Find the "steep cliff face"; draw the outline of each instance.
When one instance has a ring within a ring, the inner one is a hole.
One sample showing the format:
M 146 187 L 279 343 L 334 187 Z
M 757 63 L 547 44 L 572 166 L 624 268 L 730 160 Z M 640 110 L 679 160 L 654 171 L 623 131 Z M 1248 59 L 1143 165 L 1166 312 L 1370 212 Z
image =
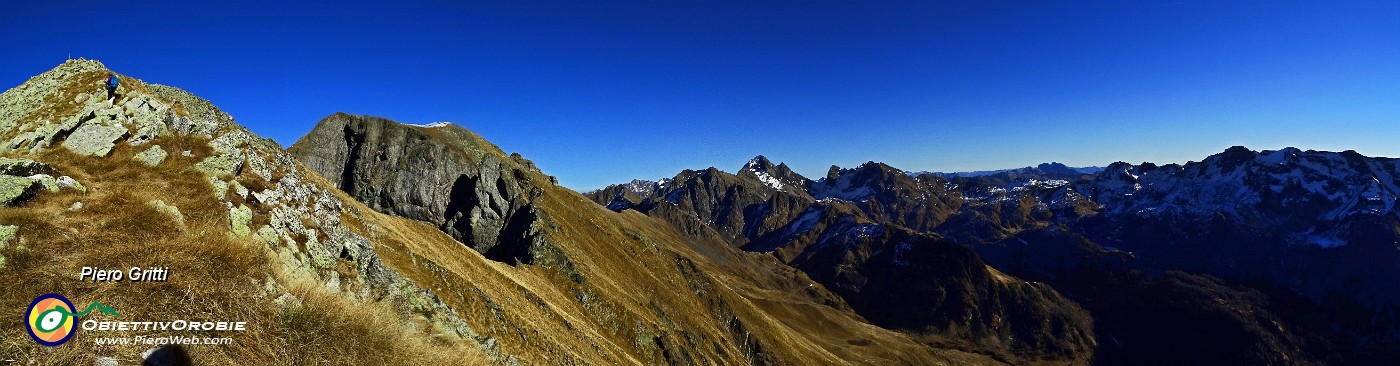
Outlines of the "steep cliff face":
M 512 264 L 533 262 L 532 247 L 546 245 L 539 236 L 540 215 L 533 203 L 540 193 L 538 185 L 551 182 L 533 182 L 526 170 L 533 170 L 532 164 L 522 158 L 500 159 L 504 154 L 485 143 L 479 136 L 457 125 L 414 126 L 401 124 L 381 118 L 338 113 L 321 120 L 311 132 L 287 150 L 311 169 L 319 173 L 352 197 L 379 211 L 431 223 L 491 259 Z

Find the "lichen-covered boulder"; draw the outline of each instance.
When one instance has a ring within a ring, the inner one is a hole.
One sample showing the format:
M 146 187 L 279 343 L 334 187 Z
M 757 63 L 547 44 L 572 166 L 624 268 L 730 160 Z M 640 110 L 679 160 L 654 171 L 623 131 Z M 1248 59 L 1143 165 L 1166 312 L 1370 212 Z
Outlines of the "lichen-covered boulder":
M 50 192 L 57 192 L 61 189 L 57 182 L 57 179 L 49 175 L 45 174 L 36 174 L 26 177 L 29 179 L 33 180 L 37 182 L 46 190 Z
M 76 130 L 64 141 L 63 146 L 72 152 L 82 155 L 101 157 L 107 156 L 115 145 L 115 143 L 128 135 L 128 131 L 126 127 L 118 125 L 85 124 Z
M 168 155 L 166 151 L 158 145 L 153 145 L 151 148 L 135 155 L 134 158 L 139 161 L 148 166 L 152 166 L 152 167 L 160 165 Z
M 230 154 L 228 155 L 213 155 L 197 163 L 194 167 L 207 175 L 216 177 L 221 176 L 237 175 L 243 167 L 244 160 L 241 155 Z
M 12 205 L 20 203 L 34 195 L 43 186 L 37 181 L 29 178 L 9 175 L 0 175 L 0 205 Z
M 229 212 L 230 220 L 230 233 L 235 236 L 240 237 L 248 236 L 251 231 L 249 226 L 252 220 L 252 212 L 250 208 L 244 205 L 240 205 L 236 207 L 231 207 Z
M 229 186 L 227 182 L 216 176 L 208 176 L 207 178 L 210 183 L 214 198 L 221 200 L 223 200 L 228 192 Z
M 281 244 L 281 240 L 276 230 L 267 225 L 263 225 L 257 230 L 255 238 L 260 242 L 270 247 L 276 247 Z
M 39 174 L 57 175 L 57 171 L 53 168 L 46 164 L 29 159 L 0 158 L 0 174 L 19 176 L 27 176 Z

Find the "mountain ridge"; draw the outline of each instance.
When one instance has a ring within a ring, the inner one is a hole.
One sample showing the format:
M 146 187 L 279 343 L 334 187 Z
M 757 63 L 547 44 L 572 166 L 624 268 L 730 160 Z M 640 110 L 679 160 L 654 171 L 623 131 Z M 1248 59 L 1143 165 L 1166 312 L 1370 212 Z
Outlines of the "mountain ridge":
M 829 232 L 828 226 L 879 232 L 909 230 L 976 250 L 995 270 L 1073 291 L 1071 298 L 1086 305 L 1089 312 L 1115 321 L 1095 324 L 1099 339 L 1096 361 L 1109 364 L 1129 363 L 1137 354 L 1153 354 L 1175 363 L 1207 362 L 1210 356 L 1155 349 L 1169 343 L 1160 334 L 1146 334 L 1125 324 L 1149 327 L 1145 320 L 1125 316 L 1150 311 L 1156 305 L 1123 300 L 1116 309 L 1103 300 L 1135 293 L 1133 288 L 1165 287 L 1189 297 L 1225 293 L 1274 320 L 1229 319 L 1207 325 L 1233 337 L 1219 343 L 1261 350 L 1237 361 L 1247 363 L 1276 363 L 1291 359 L 1306 362 L 1353 362 L 1398 354 L 1400 327 L 1391 315 L 1398 300 L 1387 284 L 1400 280 L 1400 215 L 1395 208 L 1400 159 L 1365 157 L 1353 151 L 1329 152 L 1291 148 L 1257 151 L 1235 146 L 1196 162 L 1163 165 L 1114 163 L 1091 175 L 1060 168 L 1004 171 L 971 177 L 912 174 L 872 161 L 853 168 L 831 167 L 826 177 L 813 181 L 806 189 L 812 200 L 778 206 L 780 194 L 763 194 L 748 200 L 720 200 L 706 206 L 673 199 L 693 196 L 696 191 L 734 191 L 734 182 L 711 180 L 708 186 L 670 184 L 650 197 L 615 195 L 616 189 L 604 189 L 589 196 L 612 210 L 635 210 L 662 218 L 676 218 L 675 209 L 704 216 L 719 212 L 730 218 L 703 223 L 728 234 L 733 246 L 772 255 L 820 279 L 835 280 L 822 274 L 850 265 L 835 263 L 813 266 L 807 260 L 834 246 L 873 252 L 894 251 L 896 255 L 880 266 L 854 270 L 860 277 L 918 263 L 901 259 L 900 252 L 916 247 L 893 237 L 859 242 Z M 1182 325 L 1192 318 L 1226 311 L 1220 306 L 1202 303 L 1174 310 Z M 1356 308 L 1370 320 L 1358 321 L 1326 307 Z M 1317 312 L 1334 324 L 1349 324 L 1346 332 L 1318 324 Z M 854 304 L 861 301 L 857 292 L 839 292 Z M 1298 296 L 1309 299 L 1294 309 L 1277 304 L 1298 301 Z M 1282 324 L 1277 331 L 1257 331 L 1270 322 Z M 1113 286 L 1125 286 L 1120 293 L 1104 292 Z M 827 282 L 828 288 L 843 289 L 838 282 Z

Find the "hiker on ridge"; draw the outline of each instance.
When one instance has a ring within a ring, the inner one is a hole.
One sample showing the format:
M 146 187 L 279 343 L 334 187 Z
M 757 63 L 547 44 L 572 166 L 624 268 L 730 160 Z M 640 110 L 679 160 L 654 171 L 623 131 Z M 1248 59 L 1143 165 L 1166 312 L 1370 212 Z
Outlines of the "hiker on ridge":
M 110 103 L 112 102 L 116 96 L 116 90 L 119 85 L 119 81 L 115 74 L 110 74 L 106 80 L 105 84 L 107 92 L 107 97 Z

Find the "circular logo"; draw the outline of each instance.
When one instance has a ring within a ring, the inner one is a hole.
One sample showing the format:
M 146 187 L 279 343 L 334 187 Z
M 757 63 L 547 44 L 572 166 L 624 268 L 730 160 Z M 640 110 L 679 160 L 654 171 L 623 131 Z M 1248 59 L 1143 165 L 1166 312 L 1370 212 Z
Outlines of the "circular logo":
M 75 310 L 73 304 L 66 298 L 57 294 L 46 294 L 35 298 L 31 304 L 25 314 L 26 325 L 29 335 L 39 344 L 50 347 L 61 345 L 71 339 L 75 331 L 76 321 L 72 315 Z

